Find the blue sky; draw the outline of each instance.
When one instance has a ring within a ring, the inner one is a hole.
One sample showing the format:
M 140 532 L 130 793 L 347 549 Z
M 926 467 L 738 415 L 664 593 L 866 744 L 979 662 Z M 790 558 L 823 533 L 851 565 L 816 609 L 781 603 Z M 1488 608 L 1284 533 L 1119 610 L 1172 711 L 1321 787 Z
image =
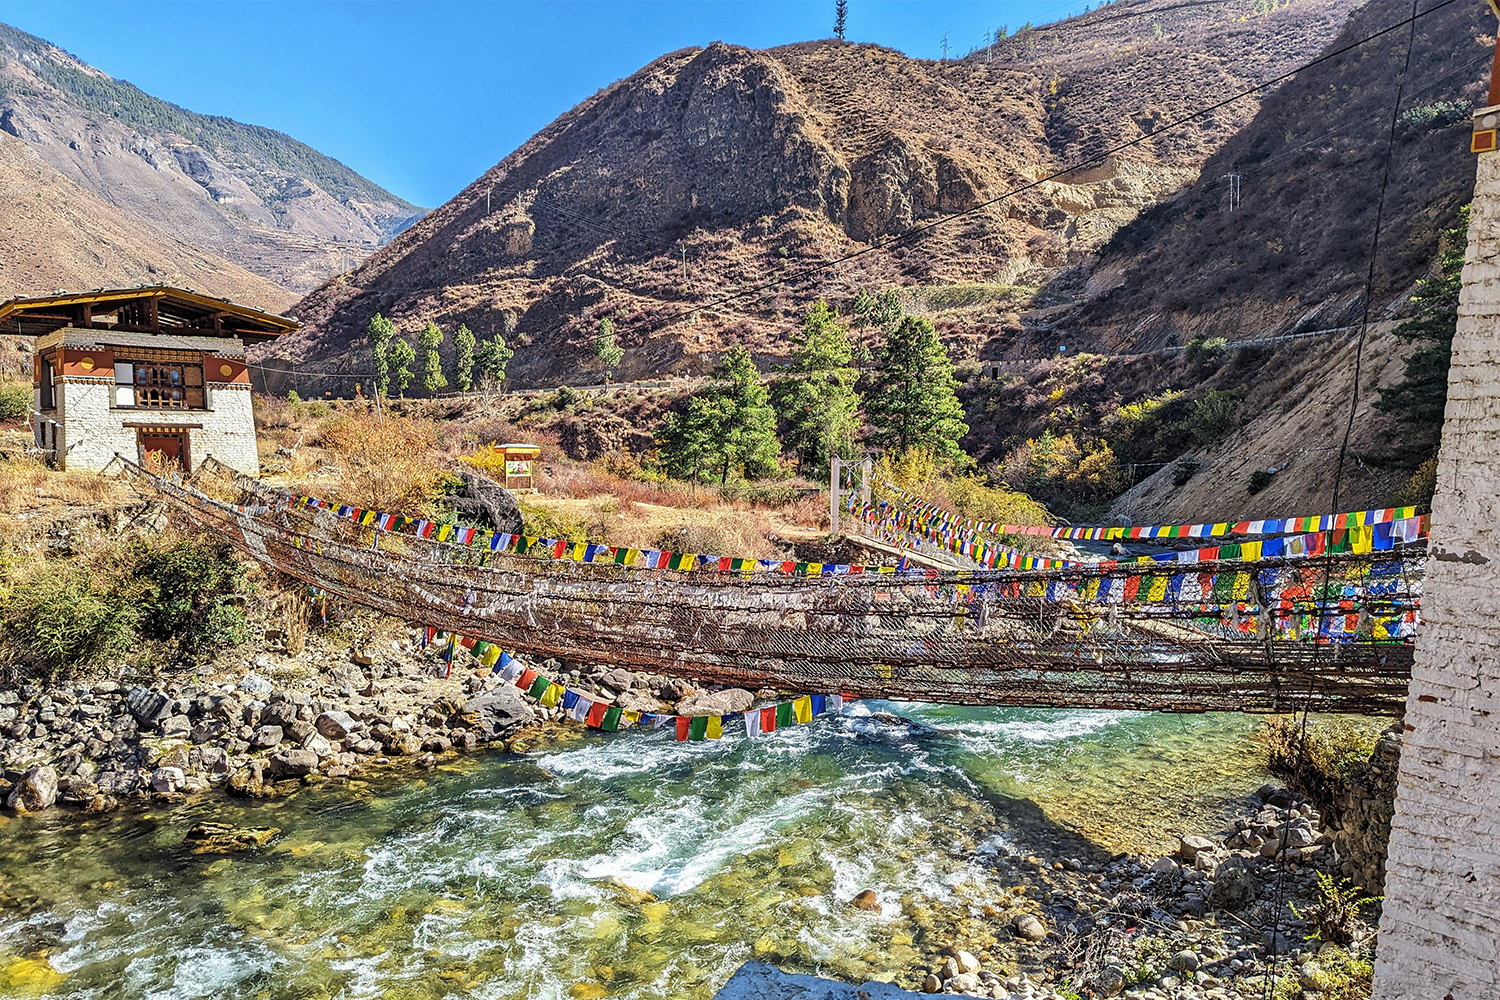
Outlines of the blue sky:
M 718 40 L 760 48 L 831 35 L 834 2 L 721 2 L 311 3 L 41 2 L 0 0 L 0 21 L 40 36 L 103 70 L 185 108 L 279 129 L 342 161 L 398 195 L 428 208 L 441 204 L 566 109 L 665 52 Z M 848 39 L 887 45 L 919 58 L 939 58 L 945 33 L 952 53 L 964 54 L 997 26 L 1043 23 L 1083 10 L 1082 0 L 1013 0 L 1009 2 L 849 0 Z

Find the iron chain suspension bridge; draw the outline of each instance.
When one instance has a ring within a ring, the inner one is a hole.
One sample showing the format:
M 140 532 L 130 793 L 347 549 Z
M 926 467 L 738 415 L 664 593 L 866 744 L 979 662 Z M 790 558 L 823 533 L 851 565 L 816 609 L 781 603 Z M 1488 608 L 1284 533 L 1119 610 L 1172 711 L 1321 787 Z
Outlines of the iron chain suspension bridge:
M 639 550 L 503 534 L 345 507 L 279 491 L 237 474 L 240 504 L 219 499 L 177 477 L 159 476 L 126 461 L 125 467 L 194 523 L 223 537 L 251 558 L 345 600 L 436 629 L 476 637 L 522 654 L 622 666 L 725 685 L 842 692 L 845 696 L 972 705 L 1101 708 L 1170 711 L 1401 713 L 1420 608 L 1425 542 L 1405 519 L 1392 531 L 1391 511 L 1360 513 L 1385 516 L 1386 529 L 1315 517 L 1323 544 L 1251 544 L 1196 551 L 1196 561 L 1099 561 L 1015 558 L 1028 565 L 962 570 L 807 564 Z M 891 502 L 885 521 L 861 519 L 861 529 L 873 534 L 915 524 L 923 512 Z M 1120 529 L 1029 529 L 1057 533 Z

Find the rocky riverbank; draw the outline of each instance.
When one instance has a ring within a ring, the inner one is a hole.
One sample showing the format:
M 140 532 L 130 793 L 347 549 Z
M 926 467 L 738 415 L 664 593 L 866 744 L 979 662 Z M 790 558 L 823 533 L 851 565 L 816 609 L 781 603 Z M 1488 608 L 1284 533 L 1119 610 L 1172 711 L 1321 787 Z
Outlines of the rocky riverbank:
M 1145 1000 L 1213 1000 L 1266 995 L 1268 975 L 1283 983 L 1277 997 L 1317 1000 L 1327 988 L 1361 973 L 1359 953 L 1372 929 L 1359 920 L 1335 927 L 1319 920 L 1320 874 L 1339 872 L 1342 862 L 1318 814 L 1303 795 L 1267 785 L 1246 801 L 1246 810 L 1227 828 L 1208 836 L 1183 836 L 1175 854 L 1154 859 L 1118 856 L 1103 863 L 996 854 L 991 862 L 1000 883 L 1018 882 L 992 915 L 1001 919 L 992 949 L 978 954 L 952 946 L 919 988 L 924 992 L 1019 1000 L 1065 1000 L 1069 997 L 1130 997 Z
M 34 812 L 62 805 L 91 813 L 111 810 L 130 799 L 170 802 L 223 789 L 233 795 L 269 798 L 317 781 L 345 779 L 371 768 L 431 767 L 441 755 L 505 743 L 531 727 L 562 719 L 560 708 L 543 708 L 527 695 L 461 659 L 448 677 L 445 664 L 420 649 L 416 632 L 377 649 L 367 646 L 334 651 L 314 640 L 296 655 L 261 652 L 220 669 L 220 680 L 138 677 L 128 668 L 86 684 L 0 689 L 0 806 L 15 812 Z M 550 674 L 625 708 L 658 712 L 678 703 L 686 713 L 728 712 L 749 708 L 751 694 L 741 691 L 701 692 L 682 680 L 547 660 L 536 665 Z

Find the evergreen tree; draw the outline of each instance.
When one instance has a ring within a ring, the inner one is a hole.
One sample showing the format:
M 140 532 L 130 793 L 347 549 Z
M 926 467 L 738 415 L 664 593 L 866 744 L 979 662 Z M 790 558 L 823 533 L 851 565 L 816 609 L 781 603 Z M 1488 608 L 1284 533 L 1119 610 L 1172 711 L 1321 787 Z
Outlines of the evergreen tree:
M 733 471 L 753 480 L 776 472 L 780 450 L 775 435 L 775 414 L 769 405 L 768 393 L 748 351 L 740 345 L 730 349 L 712 372 L 715 382 L 687 399 L 682 409 L 670 415 L 659 438 L 659 456 L 664 469 L 672 477 L 699 480 L 715 474 L 722 485 Z
M 799 472 L 820 478 L 826 472 L 833 457 L 848 458 L 854 456 L 860 398 L 854 389 L 857 376 L 851 365 L 852 351 L 847 330 L 823 301 L 809 308 L 800 333 L 795 340 L 788 370 L 776 386 L 772 401 L 784 427 L 783 442 L 798 456 Z
M 902 452 L 914 447 L 930 449 L 937 456 L 955 461 L 964 458 L 958 442 L 968 431 L 957 395 L 952 365 L 931 323 L 924 318 L 907 316 L 902 320 L 876 354 L 876 367 L 870 391 L 866 395 L 866 412 L 875 430 L 874 440 L 889 451 Z
M 436 395 L 437 391 L 447 386 L 448 382 L 443 371 L 442 361 L 439 349 L 444 341 L 444 334 L 436 324 L 429 321 L 419 335 L 420 345 L 423 349 L 423 386 L 429 395 Z
M 515 352 L 508 347 L 503 336 L 496 334 L 493 338 L 480 342 L 475 360 L 482 381 L 486 383 L 499 384 L 504 383 L 508 364 Z
M 599 321 L 598 333 L 594 345 L 595 354 L 604 365 L 604 382 L 609 383 L 612 379 L 615 370 L 623 358 L 624 351 L 616 343 L 614 326 L 610 318 L 606 317 Z
M 454 382 L 459 392 L 467 392 L 473 384 L 474 377 L 476 338 L 472 331 L 462 323 L 454 335 Z
M 377 312 L 371 319 L 367 327 L 367 338 L 371 351 L 371 368 L 377 393 L 384 394 L 388 391 L 390 378 L 389 371 L 388 353 L 391 341 L 395 334 L 395 325 Z
M 1462 207 L 1458 225 L 1442 233 L 1432 274 L 1419 281 L 1411 302 L 1418 307 L 1416 316 L 1400 324 L 1393 332 L 1396 336 L 1419 345 L 1408 355 L 1404 363 L 1402 381 L 1381 390 L 1377 407 L 1416 429 L 1416 442 L 1402 457 L 1416 464 L 1436 451 L 1445 412 L 1453 336 L 1456 331 L 1458 303 L 1469 225 L 1469 206 Z
M 853 363 L 857 370 L 866 367 L 872 362 L 871 352 L 865 343 L 866 331 L 877 331 L 884 337 L 888 337 L 905 314 L 895 289 L 889 289 L 878 297 L 872 296 L 861 288 L 852 303 L 853 325 L 859 333 L 859 341 L 854 348 Z
M 406 340 L 398 338 L 389 346 L 388 357 L 390 378 L 394 379 L 399 394 L 404 397 L 404 393 L 416 377 L 409 367 L 416 358 L 416 352 Z
M 835 5 L 835 11 L 834 34 L 838 40 L 843 41 L 845 37 L 847 18 L 847 9 L 848 5 L 847 0 L 836 0 Z

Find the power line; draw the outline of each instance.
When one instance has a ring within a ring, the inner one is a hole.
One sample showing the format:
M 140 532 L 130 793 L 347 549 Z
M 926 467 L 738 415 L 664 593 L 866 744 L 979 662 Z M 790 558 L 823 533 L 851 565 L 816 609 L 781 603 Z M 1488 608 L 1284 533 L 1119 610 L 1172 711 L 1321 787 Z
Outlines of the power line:
M 875 243 L 828 261 L 806 266 L 786 275 L 774 278 L 663 318 L 660 322 L 645 328 L 646 333 L 654 332 L 689 317 L 692 312 L 745 298 L 785 284 L 797 278 L 817 274 L 867 255 L 886 251 L 953 222 L 973 216 L 999 203 L 1085 168 L 1098 164 L 1119 153 L 1142 144 L 1215 112 L 1231 104 L 1288 80 L 1311 67 L 1330 61 L 1401 28 L 1414 25 L 1417 19 L 1428 16 L 1457 0 L 1441 0 L 1435 6 L 1332 51 L 1323 54 L 1293 69 L 1170 122 L 1155 130 L 1088 156 L 1069 166 L 1037 179 L 1020 185 L 963 211 L 950 214 L 912 228 L 881 243 Z

